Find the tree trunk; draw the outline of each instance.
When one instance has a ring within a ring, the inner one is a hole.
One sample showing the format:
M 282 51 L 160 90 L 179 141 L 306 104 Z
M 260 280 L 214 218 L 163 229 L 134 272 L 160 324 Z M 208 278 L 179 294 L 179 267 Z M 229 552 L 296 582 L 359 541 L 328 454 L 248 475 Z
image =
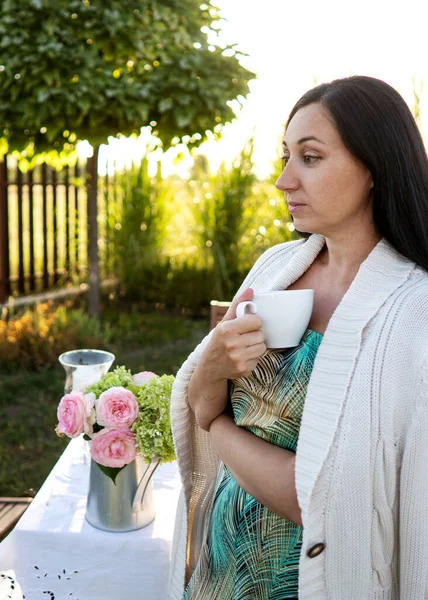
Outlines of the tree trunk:
M 87 213 L 88 235 L 88 266 L 89 272 L 88 309 L 89 315 L 99 319 L 100 317 L 100 284 L 99 267 L 98 244 L 97 202 L 98 182 L 98 173 L 97 168 L 98 164 L 99 146 L 94 146 L 94 153 L 92 157 L 88 159 L 87 168 L 88 177 L 87 196 Z

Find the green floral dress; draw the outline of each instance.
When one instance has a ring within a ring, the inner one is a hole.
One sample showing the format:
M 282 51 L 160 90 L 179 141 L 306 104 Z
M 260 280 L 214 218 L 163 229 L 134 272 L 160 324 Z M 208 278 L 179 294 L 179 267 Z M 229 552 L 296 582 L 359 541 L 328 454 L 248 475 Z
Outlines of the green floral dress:
M 219 469 L 206 541 L 202 549 L 197 566 L 186 589 L 183 600 L 284 600 L 298 597 L 298 570 L 303 528 L 278 516 L 241 488 L 226 467 Z M 269 350 L 263 356 L 254 370 L 248 377 L 235 380 L 231 388 L 231 400 L 236 424 L 246 428 L 256 435 L 273 444 L 295 452 L 298 438 L 306 390 L 317 351 L 323 335 L 308 329 L 298 346 L 284 351 Z

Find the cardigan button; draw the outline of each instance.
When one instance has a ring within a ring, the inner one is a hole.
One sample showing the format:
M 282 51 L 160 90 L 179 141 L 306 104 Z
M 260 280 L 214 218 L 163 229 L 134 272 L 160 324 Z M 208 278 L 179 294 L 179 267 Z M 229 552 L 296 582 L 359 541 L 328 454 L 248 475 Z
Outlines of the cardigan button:
M 313 558 L 318 556 L 323 552 L 325 548 L 325 544 L 323 543 L 318 543 L 313 546 L 307 551 L 307 555 L 309 558 Z

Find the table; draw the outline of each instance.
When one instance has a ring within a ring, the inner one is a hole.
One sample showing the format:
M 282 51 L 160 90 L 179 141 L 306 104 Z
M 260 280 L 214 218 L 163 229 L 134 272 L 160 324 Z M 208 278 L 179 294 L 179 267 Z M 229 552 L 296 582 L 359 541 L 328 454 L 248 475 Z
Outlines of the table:
M 143 529 L 126 533 L 109 533 L 94 528 L 84 519 L 89 478 L 90 458 L 88 444 L 81 437 L 71 440 L 30 506 L 12 531 L 0 545 L 0 570 L 13 569 L 26 600 L 109 600 L 166 600 L 167 594 L 169 564 L 176 508 L 181 485 L 176 463 L 169 463 L 159 466 L 154 475 L 155 520 Z

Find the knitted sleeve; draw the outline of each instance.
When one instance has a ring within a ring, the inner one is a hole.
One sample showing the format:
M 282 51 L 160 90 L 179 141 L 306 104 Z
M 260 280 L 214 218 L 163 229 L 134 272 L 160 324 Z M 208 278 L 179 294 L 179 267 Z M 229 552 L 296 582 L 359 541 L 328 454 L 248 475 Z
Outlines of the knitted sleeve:
M 196 540 L 200 541 L 204 527 L 205 513 L 209 506 L 212 490 L 219 464 L 219 460 L 213 448 L 209 434 L 197 426 L 193 413 L 189 407 L 187 391 L 190 380 L 204 350 L 210 339 L 212 331 L 194 350 L 177 373 L 173 387 L 171 401 L 171 423 L 180 477 L 183 485 L 181 498 L 177 510 L 169 576 L 169 600 L 181 600 L 184 590 L 186 563 L 188 571 L 192 569 L 198 557 L 200 545 Z M 256 262 L 236 294 L 257 282 L 262 286 L 267 285 L 283 261 L 287 259 L 303 242 L 299 240 L 274 246 L 265 252 Z M 192 541 L 187 549 L 188 533 Z
M 422 373 L 420 393 L 409 426 L 406 437 L 403 455 L 400 482 L 400 599 L 405 600 L 415 599 L 422 600 L 428 600 L 428 360 L 426 360 Z

